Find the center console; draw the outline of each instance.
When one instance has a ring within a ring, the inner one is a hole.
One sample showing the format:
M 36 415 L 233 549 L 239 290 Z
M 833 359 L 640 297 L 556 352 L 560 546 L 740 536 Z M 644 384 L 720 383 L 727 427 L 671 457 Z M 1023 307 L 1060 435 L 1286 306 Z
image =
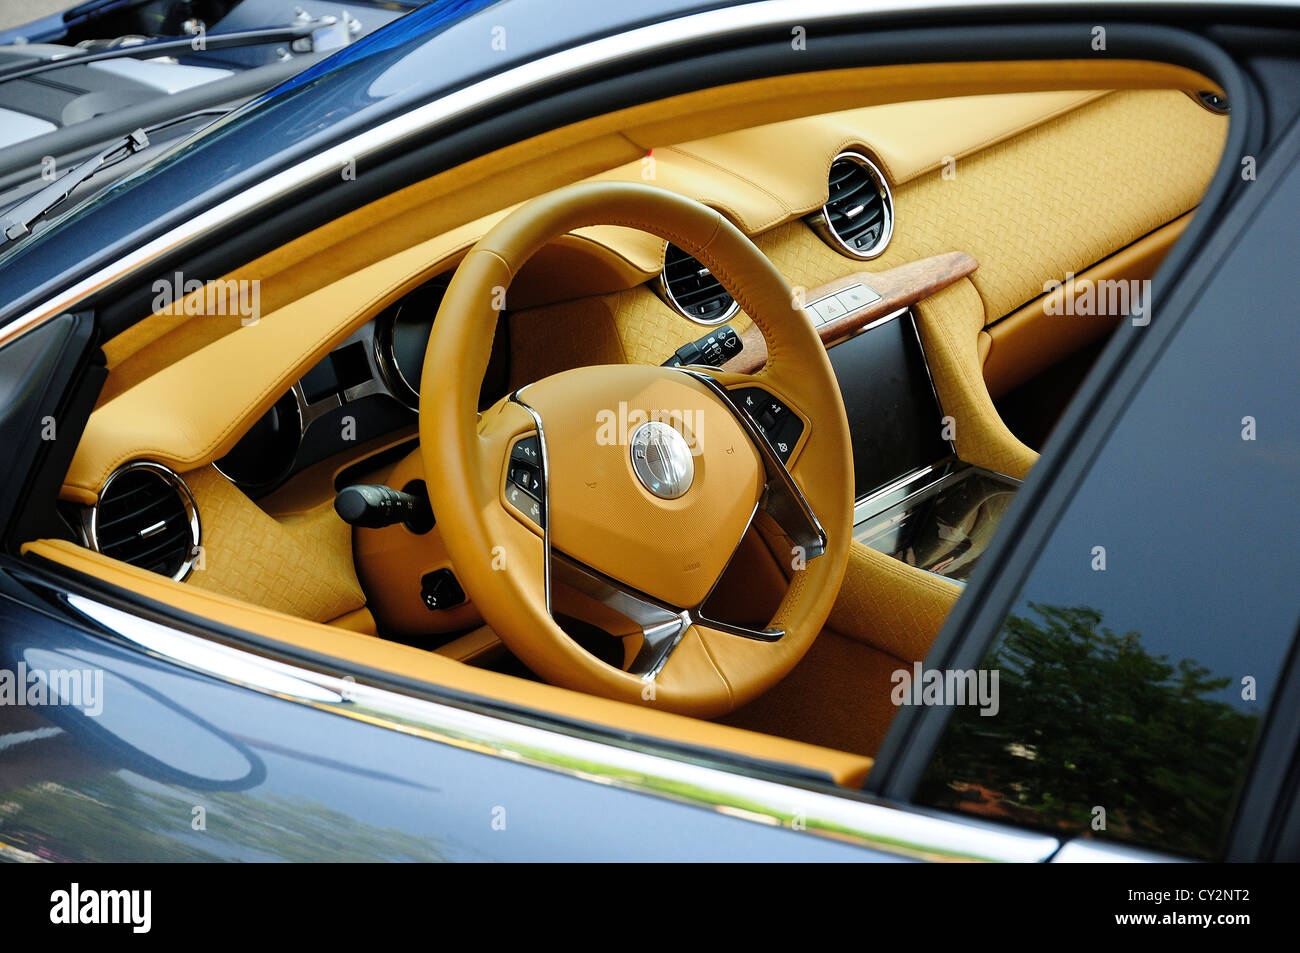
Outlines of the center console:
M 962 583 L 970 576 L 1019 485 L 1019 481 L 960 460 L 952 441 L 954 421 L 944 416 L 929 371 L 913 312 L 905 307 L 878 319 L 831 347 L 828 353 L 842 392 L 852 438 L 855 478 L 854 538 L 865 545 L 922 570 Z

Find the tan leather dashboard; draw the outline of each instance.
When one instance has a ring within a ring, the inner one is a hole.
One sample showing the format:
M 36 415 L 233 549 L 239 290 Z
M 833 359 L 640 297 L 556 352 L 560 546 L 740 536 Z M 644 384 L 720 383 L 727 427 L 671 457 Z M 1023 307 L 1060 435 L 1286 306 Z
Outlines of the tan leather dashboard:
M 1132 90 L 1107 94 L 1085 91 L 1001 94 L 875 106 L 756 127 L 662 149 L 593 177 L 644 180 L 688 194 L 721 209 L 742 226 L 794 286 L 816 286 L 860 266 L 822 243 L 798 217 L 825 201 L 825 172 L 837 150 L 853 141 L 864 144 L 895 179 L 896 230 L 888 251 L 870 266 L 885 268 L 956 249 L 971 253 L 982 265 L 973 279 L 989 323 L 1041 294 L 1043 278 L 1085 268 L 1193 208 L 1218 158 L 1226 123 L 1179 90 Z M 89 504 L 110 472 L 132 458 L 147 457 L 184 472 L 219 459 L 298 377 L 377 311 L 454 262 L 504 210 L 413 245 L 296 297 L 246 328 L 233 318 L 156 314 L 107 344 L 110 378 L 65 480 L 64 497 Z M 518 353 L 540 369 L 553 370 L 599 357 L 658 363 L 700 329 L 667 307 L 641 283 L 661 268 L 663 241 L 626 229 L 604 226 L 581 230 L 546 251 L 520 274 L 524 298 L 511 300 Z M 601 320 L 576 336 L 539 319 L 555 312 L 592 313 Z M 529 299 L 564 298 L 582 291 L 584 275 L 605 295 L 529 310 Z M 732 323 L 741 331 L 750 323 L 742 313 Z

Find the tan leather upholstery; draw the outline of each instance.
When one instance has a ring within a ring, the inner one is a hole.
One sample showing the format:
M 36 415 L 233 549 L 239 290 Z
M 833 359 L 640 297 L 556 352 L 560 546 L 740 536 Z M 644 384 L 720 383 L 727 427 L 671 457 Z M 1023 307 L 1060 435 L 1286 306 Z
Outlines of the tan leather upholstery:
M 187 579 L 187 584 L 318 622 L 337 619 L 362 608 L 366 603 L 354 569 L 350 527 L 342 521 L 328 503 L 309 512 L 281 519 L 270 517 L 210 465 L 184 475 L 200 513 L 203 530 L 203 559 Z
M 1142 282 L 1151 278 L 1169 250 L 1191 220 L 1191 212 L 1143 237 L 1069 280 L 1067 275 L 1060 275 L 1061 289 L 1029 303 L 989 326 L 987 354 L 982 356 L 984 377 L 993 396 L 998 397 L 1085 346 L 1106 336 L 1121 319 L 1114 315 L 1064 314 L 1063 302 L 1067 289 L 1080 294 L 1085 281 L 1094 285 L 1101 281 Z M 1054 313 L 1045 312 L 1050 304 Z
M 1002 421 L 984 383 L 978 338 L 983 326 L 984 306 L 970 279 L 964 280 L 919 303 L 915 310 L 920 335 L 942 410 L 955 421 L 954 443 L 962 460 L 1023 480 L 1038 455 L 1013 435 Z
M 415 246 L 422 246 L 425 265 L 447 267 L 514 204 L 550 188 L 622 167 L 621 177 L 641 181 L 646 151 L 687 142 L 689 152 L 708 149 L 694 140 L 836 110 L 851 110 L 828 122 L 850 123 L 856 135 L 901 182 L 931 169 L 948 155 L 958 157 L 1063 115 L 1091 100 L 1099 83 L 1112 88 L 1197 90 L 1215 88 L 1206 78 L 1168 65 L 1124 60 L 1093 60 L 1055 63 L 944 64 L 840 70 L 742 83 L 691 93 L 598 117 L 521 142 L 457 167 L 333 222 L 223 277 L 260 280 L 263 313 L 270 314 L 319 287 L 319 275 L 349 274 Z M 239 321 L 163 314 L 140 322 L 105 345 L 112 373 L 102 399 L 107 400 L 201 346 L 237 329 Z M 661 244 L 598 227 L 573 240 L 572 249 L 587 245 L 589 269 L 599 282 L 619 273 L 624 281 L 656 272 Z M 1132 122 L 1095 133 L 1098 142 L 1121 144 L 1134 133 L 1149 137 L 1167 128 L 1159 107 Z M 753 200 L 727 199 L 727 179 L 713 178 L 697 199 L 740 208 Z M 1185 103 L 1163 100 L 1168 112 L 1182 118 L 1189 103 L 1214 128 L 1226 125 L 1179 93 Z M 521 286 L 521 303 L 535 304 L 540 270 Z M 1029 98 L 995 94 L 979 101 L 981 109 L 962 109 L 970 95 L 1016 92 L 1029 93 Z M 766 178 L 757 183 L 732 181 L 746 196 L 761 195 Z M 1056 153 L 1057 162 L 1067 152 L 1085 163 L 1093 145 L 1082 141 L 1079 148 Z M 1140 165 L 1148 143 L 1135 142 L 1130 158 Z M 720 166 L 731 160 L 705 150 L 701 159 Z M 778 165 L 773 172 L 787 186 L 794 175 Z M 793 284 L 815 285 L 830 277 L 809 281 L 790 271 Z M 900 261 L 936 253 L 909 248 Z M 791 209 L 819 204 L 807 197 L 787 205 Z M 986 262 L 983 248 L 962 246 Z M 769 209 L 756 221 L 775 222 Z M 1038 92 L 1044 88 L 1082 92 Z M 839 142 L 825 137 L 827 150 Z M 817 160 L 829 166 L 830 153 Z
M 962 158 L 1055 118 L 1105 94 L 1101 91 L 1068 91 L 950 98 L 874 106 L 752 127 L 653 150 L 653 167 L 642 158 L 596 177 L 598 181 L 642 180 L 697 198 L 718 209 L 746 233 L 754 236 L 821 207 L 828 198 L 827 173 L 834 157 L 846 148 L 867 149 L 882 165 L 892 185 L 902 183 L 941 166 L 944 160 Z
M 697 197 L 729 206 L 745 223 L 775 223 L 757 241 L 794 283 L 812 286 L 852 267 L 790 216 L 814 199 L 805 195 L 764 204 L 764 169 L 736 167 L 737 174 L 708 179 L 693 172 L 727 165 L 728 150 L 708 141 L 751 127 L 835 109 L 881 131 L 866 143 L 895 179 L 901 227 L 880 268 L 955 247 L 974 253 L 983 264 L 971 291 L 954 290 L 922 310 L 928 350 L 942 354 L 965 392 L 957 443 L 965 456 L 1016 476 L 1032 465 L 1033 453 L 1010 437 L 967 372 L 981 363 L 992 341 L 978 329 L 1041 293 L 1042 275 L 1079 269 L 1192 207 L 1217 156 L 1226 122 L 1201 109 L 1183 92 L 1093 94 L 1098 85 L 1213 88 L 1204 78 L 1165 66 L 1112 60 L 1054 64 L 948 64 L 835 71 L 730 86 L 636 107 L 542 135 L 457 167 L 319 229 L 227 276 L 263 280 L 263 321 L 248 329 L 234 319 L 151 316 L 107 345 L 111 379 L 64 487 L 67 498 L 91 503 L 106 473 L 135 455 L 202 472 L 297 377 L 371 314 L 436 271 L 449 267 L 510 205 L 559 185 L 623 166 L 639 180 L 645 150 L 654 147 L 672 175 L 709 189 Z M 539 323 L 538 341 L 598 339 L 602 363 L 625 359 L 658 362 L 698 331 L 639 286 L 575 303 L 569 322 Z M 657 271 L 662 241 L 599 225 L 565 237 L 532 261 L 589 271 L 594 294 Z M 1007 100 L 1007 110 L 966 123 L 934 123 L 953 104 L 928 106 L 930 121 L 922 136 L 905 136 L 907 106 L 878 105 L 901 99 L 935 100 L 961 93 L 1050 88 L 1082 91 L 1042 94 L 1036 107 Z M 570 277 L 551 283 L 540 266 L 515 277 L 516 301 L 529 304 L 582 290 Z M 684 646 L 680 659 L 728 690 L 705 633 Z M 329 592 L 291 610 L 322 620 L 357 597 L 346 587 L 336 607 Z M 918 630 L 929 628 L 950 592 L 917 593 Z M 564 368 L 558 350 L 530 352 L 530 380 Z M 934 159 L 941 148 L 958 157 L 956 179 L 938 176 Z M 233 577 L 221 584 L 244 599 L 276 598 Z M 364 608 L 340 609 L 339 627 L 365 628 Z M 871 563 L 853 557 L 847 571 L 872 581 Z M 870 627 L 840 616 L 836 619 L 854 638 Z M 239 367 L 242 373 L 214 380 L 205 367 Z M 508 537 L 510 545 L 538 547 L 535 533 Z M 1061 219 L 1078 227 L 1046 235 L 1044 223 Z M 1045 204 L 1063 184 L 1064 205 Z M 1041 191 L 1025 184 L 1038 175 L 1048 183 Z M 1113 207 L 1108 189 L 1126 197 Z M 838 145 L 832 133 L 819 148 Z
M 845 257 L 822 241 L 802 220 L 787 221 L 753 237 L 756 244 L 796 288 L 812 289 L 852 271 L 882 271 L 959 248 L 981 263 L 973 281 L 984 303 L 983 323 L 992 325 L 1015 308 L 1042 298 L 1044 280 L 1083 270 L 1195 208 L 1220 155 L 1227 124 L 1178 91 L 1116 92 L 1090 99 L 1047 123 L 1034 126 L 956 162 L 954 179 L 935 168 L 893 187 L 898 225 L 890 245 L 880 257 L 864 264 Z M 517 384 L 536 378 L 531 374 L 617 359 L 658 364 L 702 331 L 645 287 L 640 286 L 597 297 L 513 313 L 510 324 L 519 355 Z M 757 206 L 725 191 L 726 181 L 682 180 L 661 174 L 658 183 L 672 182 L 703 202 L 728 209 Z M 1068 347 L 1078 346 L 1069 329 L 1054 321 L 1023 329 Z M 795 176 L 777 168 L 769 178 L 793 189 Z M 729 321 L 741 333 L 750 325 L 743 310 Z M 875 153 L 875 127 L 864 126 L 863 142 Z M 823 161 L 827 165 L 837 144 L 825 146 Z M 767 154 L 787 154 L 769 142 Z M 781 208 L 770 198 L 772 216 Z M 632 176 L 635 164 L 619 171 Z M 824 185 L 824 170 L 813 181 Z
M 380 529 L 357 528 L 350 531 L 357 572 L 371 609 L 392 632 L 412 637 L 427 636 L 482 626 L 483 618 L 473 603 L 431 611 L 425 606 L 421 593 L 423 576 L 440 569 L 455 569 L 442 535 L 442 525 L 436 525 L 426 533 L 418 534 L 400 523 Z M 374 481 L 401 490 L 414 480 L 424 480 L 423 463 L 419 451 L 414 451 L 395 465 L 375 475 Z
M 835 630 L 907 662 L 923 660 L 949 611 L 962 591 L 961 587 L 951 581 L 916 568 L 854 541 L 841 590 L 828 624 Z

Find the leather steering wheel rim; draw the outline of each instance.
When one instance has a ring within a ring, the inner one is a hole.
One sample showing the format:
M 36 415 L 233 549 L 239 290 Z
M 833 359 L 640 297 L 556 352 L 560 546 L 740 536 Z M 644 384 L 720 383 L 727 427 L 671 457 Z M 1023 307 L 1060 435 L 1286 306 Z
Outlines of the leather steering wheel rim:
M 748 238 L 717 211 L 676 193 L 636 183 L 582 183 L 533 199 L 497 224 L 466 254 L 446 291 L 429 340 L 420 391 L 420 453 L 436 522 L 463 588 L 508 648 L 549 683 L 697 717 L 716 717 L 749 702 L 783 678 L 803 656 L 828 618 L 848 562 L 853 507 L 851 443 L 842 398 L 824 347 L 784 278 Z M 546 243 L 576 229 L 597 224 L 634 227 L 670 241 L 708 266 L 767 338 L 767 365 L 753 376 L 708 372 L 713 383 L 683 370 L 632 365 L 579 368 L 530 385 L 479 414 L 479 395 L 499 314 L 517 270 Z M 662 666 L 648 675 L 629 672 L 601 661 L 571 640 L 551 616 L 550 556 L 562 552 L 556 542 L 595 553 L 618 552 L 626 565 L 592 567 L 613 577 L 637 563 L 636 591 L 677 588 L 687 602 L 704 590 L 689 561 L 679 566 L 687 549 L 712 560 L 707 543 L 691 531 L 690 506 L 717 507 L 727 525 L 740 527 L 744 510 L 772 496 L 771 453 L 735 438 L 750 424 L 731 422 L 721 389 L 741 385 L 761 386 L 801 415 L 806 428 L 787 472 L 824 532 L 824 550 L 813 559 L 771 522 L 767 536 L 775 556 L 789 551 L 789 586 L 769 627 L 781 635 L 773 640 L 743 637 L 692 615 L 684 621 Z M 624 392 L 636 407 L 651 399 L 707 405 L 709 433 L 698 440 L 695 483 L 680 500 L 662 500 L 637 485 L 630 463 L 622 473 L 627 446 L 599 447 L 582 428 L 591 408 L 607 406 Z M 548 532 L 505 503 L 510 451 L 520 438 L 537 432 L 539 419 L 548 457 L 546 463 L 552 498 L 543 515 Z M 657 550 L 665 569 L 655 576 L 641 547 L 628 546 L 634 520 L 656 531 L 643 544 Z M 602 524 L 619 534 L 618 545 L 603 548 L 591 537 Z M 619 504 L 635 511 L 624 522 Z M 676 534 L 681 544 L 659 538 Z M 733 481 L 719 490 L 722 475 Z

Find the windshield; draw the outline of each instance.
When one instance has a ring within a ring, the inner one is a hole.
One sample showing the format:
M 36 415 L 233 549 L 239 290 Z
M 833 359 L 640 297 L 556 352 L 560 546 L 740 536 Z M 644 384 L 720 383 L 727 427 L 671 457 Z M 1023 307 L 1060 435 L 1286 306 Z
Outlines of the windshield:
M 231 110 L 214 122 L 210 114 L 197 130 L 191 124 L 180 137 L 174 135 L 141 155 L 137 161 L 125 163 L 79 187 L 29 232 L 0 245 L 0 265 L 27 251 L 47 237 L 129 190 L 136 191 L 156 179 L 189 154 L 217 140 L 238 136 L 249 122 L 256 121 L 263 125 L 254 142 L 245 147 L 249 159 L 273 157 L 285 144 L 303 141 L 340 121 L 352 118 L 367 106 L 381 101 L 385 95 L 376 95 L 363 102 L 354 98 L 337 101 L 323 109 L 300 109 L 298 100 L 335 70 L 382 70 L 387 60 L 381 53 L 406 44 L 412 36 L 431 33 L 464 15 L 489 4 L 493 0 L 441 0 L 397 20 L 320 61 L 241 108 Z

